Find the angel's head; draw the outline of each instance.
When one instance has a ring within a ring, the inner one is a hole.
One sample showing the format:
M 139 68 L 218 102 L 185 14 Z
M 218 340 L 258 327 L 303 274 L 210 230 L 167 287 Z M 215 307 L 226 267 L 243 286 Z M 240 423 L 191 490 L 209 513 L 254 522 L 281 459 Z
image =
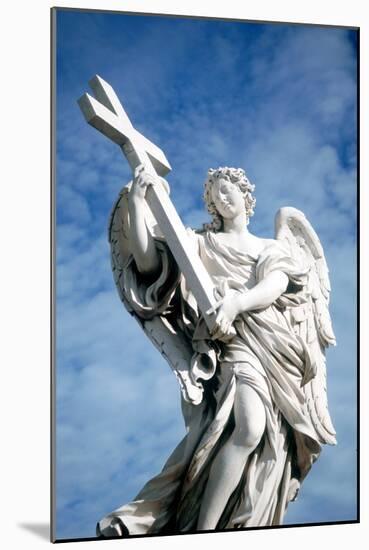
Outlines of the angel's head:
M 243 169 L 237 168 L 221 167 L 217 169 L 209 169 L 205 185 L 204 199 L 207 206 L 208 211 L 212 217 L 212 222 L 206 227 L 213 231 L 220 231 L 223 225 L 223 218 L 233 215 L 233 212 L 237 211 L 237 206 L 245 210 L 246 216 L 246 223 L 249 224 L 249 219 L 254 213 L 254 208 L 257 200 L 252 196 L 255 186 L 249 181 Z M 220 194 L 225 196 L 225 206 L 223 207 L 222 202 L 219 198 Z M 234 209 L 226 202 L 234 203 Z M 227 201 L 227 195 L 231 200 Z

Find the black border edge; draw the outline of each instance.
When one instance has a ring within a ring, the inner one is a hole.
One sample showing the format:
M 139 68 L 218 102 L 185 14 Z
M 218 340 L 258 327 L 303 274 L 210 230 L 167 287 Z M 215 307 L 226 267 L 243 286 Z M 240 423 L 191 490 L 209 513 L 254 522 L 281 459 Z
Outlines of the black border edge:
M 225 21 L 245 23 L 264 24 L 284 24 L 301 26 L 302 25 L 307 26 L 329 28 L 337 28 L 351 30 L 358 30 L 359 26 L 333 24 L 296 22 L 267 20 L 262 19 L 258 20 L 252 19 L 242 19 L 233 17 L 200 15 L 175 14 L 146 12 L 137 12 L 126 10 L 118 10 L 99 8 L 82 8 L 63 6 L 55 6 L 51 9 L 62 11 L 72 11 L 96 13 L 115 14 L 121 15 L 163 17 L 172 18 L 197 19 L 215 21 Z
M 56 384 L 55 361 L 55 347 L 56 343 L 55 334 L 55 291 L 56 287 L 55 282 L 56 261 L 55 254 L 56 225 L 55 206 L 56 182 L 56 22 L 57 8 L 53 7 L 50 10 L 50 207 L 51 211 L 50 222 L 51 237 L 50 242 L 50 317 L 51 321 L 50 328 L 50 334 L 51 338 L 50 347 L 50 461 L 50 542 L 56 542 L 56 440 Z
M 335 526 L 344 526 L 350 524 L 357 524 L 360 522 L 357 520 L 346 520 L 331 522 L 295 524 L 268 526 L 259 526 L 237 529 L 223 529 L 198 531 L 194 531 L 183 533 L 150 534 L 138 535 L 131 535 L 127 537 L 119 538 L 121 537 L 87 537 L 75 539 L 58 539 L 53 542 L 58 543 L 85 542 L 116 540 L 142 539 L 166 537 L 178 537 L 198 535 L 209 535 L 228 534 L 234 532 L 260 531 L 286 529 L 310 527 Z
M 353 520 L 344 520 L 332 522 L 293 524 L 273 526 L 261 526 L 242 529 L 209 531 L 181 533 L 171 533 L 159 535 L 129 535 L 128 539 L 191 535 L 253 531 L 257 530 L 304 527 L 336 526 L 361 523 L 360 466 L 360 328 L 360 200 L 360 26 L 282 21 L 260 20 L 194 15 L 157 13 L 137 12 L 92 8 L 82 8 L 62 6 L 52 6 L 50 10 L 50 198 L 50 209 L 51 213 L 50 222 L 50 314 L 51 318 L 50 327 L 51 342 L 50 351 L 50 454 L 51 458 L 50 469 L 50 543 L 86 542 L 104 540 L 117 540 L 117 537 L 86 537 L 67 539 L 56 539 L 56 532 L 56 385 L 56 358 L 55 354 L 56 338 L 55 300 L 56 282 L 56 132 L 56 54 L 57 32 L 56 20 L 58 11 L 64 11 L 98 13 L 139 16 L 145 16 L 190 19 L 203 19 L 215 21 L 224 21 L 260 24 L 282 24 L 351 30 L 357 32 L 357 49 L 356 53 L 357 69 L 357 156 L 357 238 L 356 242 L 357 254 L 357 403 L 357 459 L 356 463 L 357 471 L 357 518 Z
M 357 29 L 357 49 L 356 53 L 357 71 L 356 78 L 357 76 L 357 107 L 356 111 L 357 119 L 356 126 L 357 124 L 357 237 L 356 241 L 357 255 L 357 291 L 356 295 L 357 303 L 357 438 L 357 458 L 356 462 L 357 482 L 357 517 L 358 523 L 360 523 L 361 509 L 360 486 L 360 452 L 361 448 L 360 435 L 360 353 L 360 272 L 360 26 Z

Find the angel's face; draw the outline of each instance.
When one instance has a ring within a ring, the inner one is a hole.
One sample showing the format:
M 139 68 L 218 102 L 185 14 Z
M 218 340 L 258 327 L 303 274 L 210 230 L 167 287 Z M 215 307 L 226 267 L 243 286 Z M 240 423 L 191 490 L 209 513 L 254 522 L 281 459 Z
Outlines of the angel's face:
M 245 211 L 245 199 L 240 189 L 236 184 L 232 183 L 226 179 L 221 178 L 221 179 L 215 181 L 211 188 L 212 199 L 219 214 L 222 218 L 231 219 L 236 217 L 240 214 Z

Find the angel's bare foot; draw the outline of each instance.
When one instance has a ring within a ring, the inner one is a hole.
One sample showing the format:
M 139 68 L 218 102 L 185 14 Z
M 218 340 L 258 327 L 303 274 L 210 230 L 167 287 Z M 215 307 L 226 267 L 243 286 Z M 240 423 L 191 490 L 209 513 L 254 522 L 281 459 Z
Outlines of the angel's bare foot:
M 101 525 L 102 522 L 97 523 L 96 529 L 96 533 L 99 538 L 124 537 L 130 536 L 128 530 L 121 520 L 118 518 L 113 518 L 108 525 Z
M 296 500 L 297 499 L 300 488 L 300 482 L 295 478 L 291 478 L 287 497 L 287 502 L 292 502 Z

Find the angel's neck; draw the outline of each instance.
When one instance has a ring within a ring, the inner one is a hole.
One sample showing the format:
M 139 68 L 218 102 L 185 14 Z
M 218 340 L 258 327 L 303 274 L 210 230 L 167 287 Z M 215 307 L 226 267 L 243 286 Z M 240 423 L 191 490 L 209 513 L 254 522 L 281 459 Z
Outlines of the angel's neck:
M 243 212 L 234 218 L 230 219 L 223 218 L 223 232 L 226 233 L 242 234 L 243 233 L 248 232 L 247 225 L 247 219 L 246 214 Z

